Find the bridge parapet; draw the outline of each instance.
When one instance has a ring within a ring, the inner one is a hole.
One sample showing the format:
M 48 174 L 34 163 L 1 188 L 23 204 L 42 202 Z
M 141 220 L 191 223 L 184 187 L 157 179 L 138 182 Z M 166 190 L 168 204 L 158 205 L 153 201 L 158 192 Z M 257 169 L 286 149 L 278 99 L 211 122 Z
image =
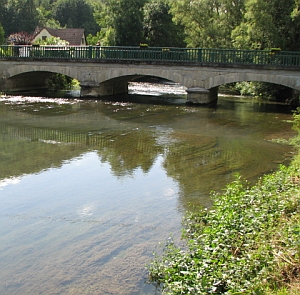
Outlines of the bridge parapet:
M 226 65 L 239 66 L 237 65 L 259 66 L 300 67 L 300 52 L 293 52 L 277 50 L 249 50 L 227 49 L 191 48 L 155 47 L 149 47 L 143 48 L 137 47 L 115 46 L 24 46 L 26 45 L 12 46 L 2 45 L 0 48 L 0 59 L 15 59 L 48 60 L 83 60 L 97 62 L 117 61 L 119 62 L 142 61 L 147 63 L 156 62 L 189 63 L 196 65 Z

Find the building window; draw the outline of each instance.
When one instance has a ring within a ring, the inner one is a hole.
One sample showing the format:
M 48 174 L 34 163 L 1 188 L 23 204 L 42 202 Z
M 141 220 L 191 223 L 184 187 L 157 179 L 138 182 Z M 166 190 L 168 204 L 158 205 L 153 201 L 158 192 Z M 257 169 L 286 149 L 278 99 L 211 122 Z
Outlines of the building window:
M 42 40 L 45 41 L 47 38 L 47 36 L 42 36 Z

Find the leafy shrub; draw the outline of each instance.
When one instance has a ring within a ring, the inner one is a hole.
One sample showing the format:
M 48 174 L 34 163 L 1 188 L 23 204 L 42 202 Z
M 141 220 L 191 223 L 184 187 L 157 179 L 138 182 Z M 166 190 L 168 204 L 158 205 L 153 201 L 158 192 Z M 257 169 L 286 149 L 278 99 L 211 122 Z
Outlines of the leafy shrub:
M 162 257 L 156 256 L 149 267 L 150 280 L 160 285 L 164 294 L 266 294 L 262 291 L 269 285 L 273 287 L 281 282 L 274 279 L 279 264 L 284 266 L 284 250 L 289 250 L 295 257 L 300 254 L 299 239 L 297 245 L 297 229 L 291 230 L 287 228 L 281 229 L 281 221 L 284 220 L 284 225 L 295 215 L 300 206 L 299 189 L 299 183 L 291 180 L 294 178 L 299 179 L 298 169 L 281 166 L 279 171 L 260 180 L 256 186 L 250 187 L 238 177 L 235 181 L 227 186 L 223 194 L 213 194 L 214 206 L 210 210 L 201 209 L 197 212 L 188 212 L 183 222 L 184 227 L 183 238 L 186 243 L 186 249 L 179 248 L 172 242 L 167 243 Z M 287 241 L 278 251 L 278 232 L 285 235 Z
M 69 89 L 71 88 L 73 84 L 73 79 L 70 77 L 62 74 L 54 73 L 56 74 L 52 74 L 47 80 L 47 84 L 49 89 L 52 90 L 56 90 Z
M 13 47 L 2 47 L 4 48 L 0 48 L 0 56 L 3 57 L 9 57 L 13 56 Z

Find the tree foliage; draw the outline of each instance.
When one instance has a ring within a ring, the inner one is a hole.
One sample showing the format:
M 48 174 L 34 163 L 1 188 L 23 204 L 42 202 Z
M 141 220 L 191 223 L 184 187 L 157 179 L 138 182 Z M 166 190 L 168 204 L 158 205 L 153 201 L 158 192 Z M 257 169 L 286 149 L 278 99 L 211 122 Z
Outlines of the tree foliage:
M 47 38 L 45 40 L 39 39 L 35 41 L 35 44 L 44 45 L 51 45 L 68 46 L 69 44 L 69 42 L 64 40 L 62 40 L 58 37 L 51 37 Z
M 292 14 L 294 7 L 294 0 L 288 0 L 284 1 L 278 0 L 248 0 L 246 4 L 246 10 L 243 22 L 232 31 L 232 37 L 235 47 L 242 48 L 262 49 L 275 47 L 279 47 L 283 49 L 288 49 L 292 44 L 292 38 L 290 30 L 293 27 Z
M 93 16 L 94 11 L 92 6 L 84 0 L 58 0 L 55 5 L 53 13 L 55 19 L 59 22 L 62 27 L 75 28 L 85 28 L 86 34 L 95 34 L 99 28 Z
M 110 0 L 110 9 L 112 14 L 112 18 L 110 22 L 115 32 L 115 45 L 120 46 L 136 46 L 142 41 L 143 35 L 143 13 L 142 9 L 146 1 L 147 0 Z
M 197 0 L 193 1 L 185 0 L 178 0 L 172 6 L 172 12 L 174 13 L 176 21 L 184 26 L 186 35 L 187 35 L 186 40 L 189 47 L 204 47 L 217 48 L 232 47 L 231 36 L 230 38 L 231 32 L 241 21 L 243 17 L 244 7 L 244 0 L 236 0 L 232 1 L 226 0 L 219 1 L 203 0 Z
M 8 41 L 10 44 L 19 45 L 30 45 L 32 38 L 34 37 L 26 32 L 19 32 L 17 33 L 12 34 L 8 37 Z
M 165 0 L 99 0 L 95 2 L 84 0 L 0 0 L 0 21 L 7 36 L 14 32 L 25 31 L 31 34 L 37 26 L 85 28 L 86 35 L 91 35 L 89 39 L 93 42 L 100 38 L 104 45 L 137 45 L 141 42 L 156 46 L 179 46 L 198 47 L 261 49 L 276 47 L 288 50 L 300 50 L 300 0 L 200 0 L 179 0 L 175 1 Z
M 157 46 L 161 47 L 166 46 L 181 47 L 185 46 L 184 39 L 184 31 L 182 26 L 178 25 L 173 22 L 173 16 L 170 10 L 170 5 L 164 1 L 159 0 L 155 0 L 145 4 L 144 9 L 143 7 L 144 12 L 143 29 L 145 40 L 150 46 Z
M 57 28 L 61 28 L 59 21 L 54 18 L 51 10 L 47 10 L 45 7 L 41 6 L 39 7 L 37 7 L 38 19 L 38 26 L 42 28 L 42 27 Z
M 0 22 L 0 45 L 4 43 L 5 38 L 4 37 L 4 30 L 2 25 L 1 24 Z
M 38 13 L 36 10 L 36 6 L 33 0 L 1 0 L 0 3 L 1 12 L 0 13 L 0 21 L 5 31 L 6 36 L 7 36 L 15 32 L 25 31 L 24 32 L 32 33 L 38 24 Z

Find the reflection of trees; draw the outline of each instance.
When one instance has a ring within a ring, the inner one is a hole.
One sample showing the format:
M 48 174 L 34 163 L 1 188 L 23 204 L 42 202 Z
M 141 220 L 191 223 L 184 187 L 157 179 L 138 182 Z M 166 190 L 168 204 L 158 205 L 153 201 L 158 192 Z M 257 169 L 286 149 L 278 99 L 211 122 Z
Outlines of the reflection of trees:
M 44 169 L 61 166 L 63 161 L 73 158 L 90 149 L 97 150 L 100 157 L 103 162 L 108 162 L 111 166 L 112 171 L 118 176 L 124 176 L 140 167 L 144 172 L 148 172 L 158 154 L 162 152 L 162 148 L 157 145 L 156 141 L 155 134 L 151 132 L 136 130 L 125 133 L 121 131 L 108 131 L 104 133 L 93 132 L 83 133 L 71 131 L 37 127 L 5 125 L 0 125 L 0 130 L 5 137 L 0 137 L 1 150 L 0 155 L 1 166 L 0 173 L 0 178 L 8 177 L 12 175 L 16 176 L 29 173 L 36 173 Z
M 172 135 L 177 139 L 173 145 L 169 146 L 168 152 L 165 159 L 164 166 L 169 176 L 179 182 L 181 189 L 181 196 L 186 196 L 188 197 L 181 200 L 186 208 L 188 207 L 188 203 L 194 198 L 193 203 L 197 203 L 195 199 L 199 199 L 199 204 L 204 205 L 204 203 L 209 200 L 208 195 L 211 185 L 210 183 L 217 169 L 222 170 L 220 152 L 217 139 L 214 137 L 204 136 L 206 137 L 190 134 L 176 134 Z
M 238 153 L 239 149 L 237 149 L 232 146 L 226 146 L 226 141 L 232 144 L 232 141 L 224 140 L 211 136 L 204 136 L 189 134 L 173 134 L 178 141 L 170 147 L 164 163 L 164 166 L 170 176 L 179 182 L 181 190 L 181 203 L 187 210 L 189 203 L 198 204 L 204 206 L 209 206 L 211 201 L 209 197 L 211 189 L 217 191 L 223 188 L 229 182 L 233 180 L 233 175 L 241 169 L 245 163 L 243 155 Z
M 17 136 L 19 129 L 10 127 L 10 128 L 6 130 L 5 136 L 0 136 L 0 144 L 1 148 L 0 155 L 0 160 L 1 164 L 0 171 L 0 179 L 1 179 L 13 176 L 18 176 L 24 174 L 37 173 L 44 169 L 47 169 L 51 167 L 60 167 L 64 160 L 73 158 L 80 155 L 84 151 L 83 147 L 63 144 L 54 144 L 50 141 L 46 142 L 33 137 L 31 138 L 23 136 L 21 137 Z M 3 133 L 3 125 L 0 129 Z
M 258 142 L 252 139 L 239 139 L 226 136 L 217 138 L 213 136 L 203 136 L 192 134 L 173 133 L 172 137 L 174 143 L 168 147 L 168 152 L 165 159 L 164 166 L 169 176 L 170 176 L 179 183 L 181 189 L 180 198 L 180 202 L 184 209 L 188 209 L 190 203 L 205 206 L 210 206 L 211 202 L 209 196 L 211 191 L 219 191 L 224 188 L 226 184 L 234 180 L 235 174 L 239 174 L 249 181 L 256 181 L 258 176 L 268 172 L 272 169 L 276 169 L 277 165 L 274 161 L 274 155 L 282 155 L 286 152 L 286 147 L 281 145 L 275 145 L 266 141 L 262 141 Z M 281 157 L 278 161 L 282 161 Z
M 121 176 L 129 174 L 139 167 L 145 172 L 149 171 L 156 158 L 158 154 L 162 152 L 162 148 L 156 144 L 155 134 L 150 133 L 145 131 L 133 131 L 128 133 L 115 136 L 113 140 L 106 142 L 106 147 L 98 150 L 98 152 L 103 162 L 108 162 L 111 166 L 112 171 L 118 176 Z
M 233 180 L 235 173 L 239 173 L 248 180 L 253 180 L 258 175 L 269 171 L 278 165 L 274 162 L 274 154 L 283 155 L 287 148 L 264 141 L 259 143 L 245 133 L 245 138 L 241 139 L 234 133 L 239 131 L 234 128 L 237 122 L 215 117 L 207 119 L 201 133 L 193 123 L 199 121 L 192 118 L 193 114 L 188 114 L 190 120 L 181 124 L 175 120 L 175 131 L 172 124 L 162 124 L 174 120 L 173 112 L 169 113 L 163 109 L 155 108 L 154 113 L 146 111 L 141 114 L 140 109 L 127 111 L 127 105 L 117 104 L 75 104 L 70 107 L 62 107 L 56 106 L 50 110 L 46 104 L 16 105 L 1 112 L 0 133 L 0 179 L 23 174 L 36 173 L 48 168 L 61 166 L 64 161 L 71 159 L 91 150 L 97 151 L 101 161 L 109 163 L 113 174 L 119 177 L 128 175 L 139 169 L 145 173 L 149 171 L 158 155 L 164 155 L 164 167 L 168 175 L 178 182 L 181 190 L 179 202 L 184 208 L 188 208 L 189 203 L 205 205 L 210 205 L 210 190 L 219 190 L 224 188 L 225 184 Z M 199 128 L 205 123 L 202 117 L 202 124 Z M 178 127 L 183 125 L 180 132 Z M 222 129 L 213 133 L 218 128 Z M 282 157 L 277 160 L 282 161 Z

